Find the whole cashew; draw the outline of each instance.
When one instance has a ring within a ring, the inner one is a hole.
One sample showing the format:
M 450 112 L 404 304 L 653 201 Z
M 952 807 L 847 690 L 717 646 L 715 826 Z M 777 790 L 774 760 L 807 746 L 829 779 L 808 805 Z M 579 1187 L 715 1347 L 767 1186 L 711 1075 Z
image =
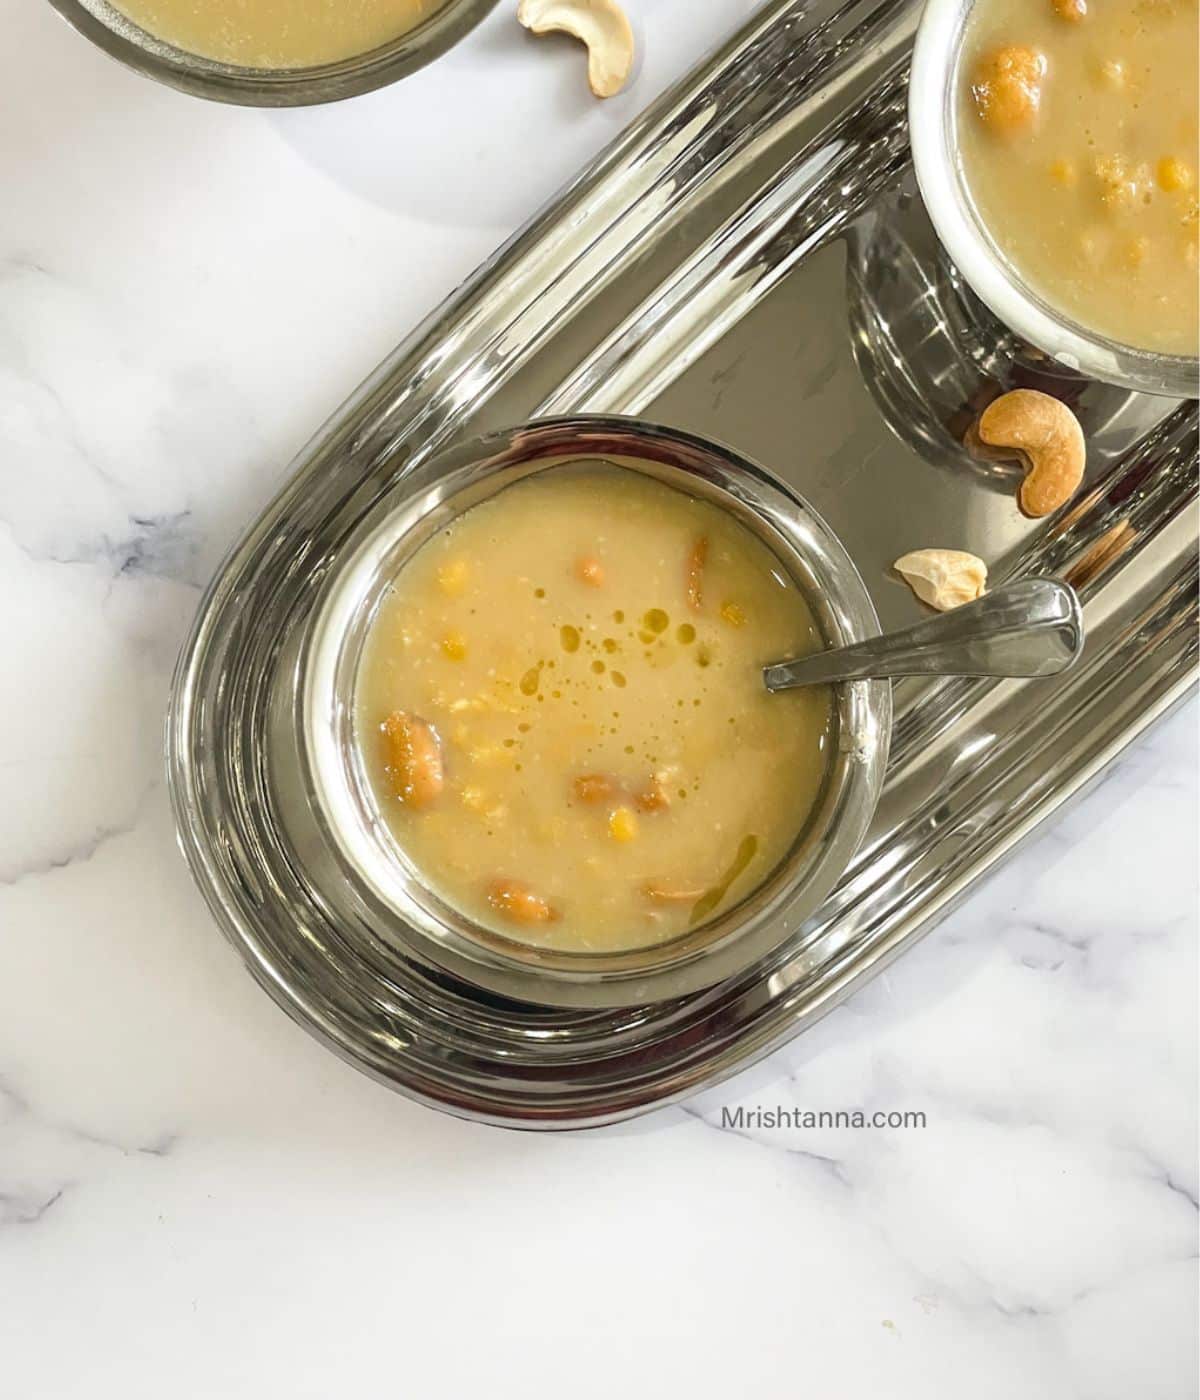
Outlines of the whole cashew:
M 979 441 L 990 448 L 1007 450 L 1028 468 L 1019 493 L 1019 505 L 1026 514 L 1038 518 L 1057 510 L 1071 498 L 1081 482 L 1087 454 L 1082 429 L 1073 412 L 1062 401 L 1034 389 L 1016 389 L 997 398 L 982 413 L 975 428 Z
M 441 744 L 435 729 L 420 717 L 397 710 L 385 719 L 380 728 L 384 749 L 384 767 L 392 790 L 402 803 L 415 810 L 429 807 L 440 795 L 444 786 L 444 774 Z
M 517 13 L 518 21 L 536 35 L 556 31 L 568 33 L 583 42 L 589 50 L 588 73 L 589 84 L 594 95 L 602 98 L 615 95 L 624 87 L 632 67 L 634 55 L 634 39 L 628 19 L 616 0 L 520 0 Z
M 532 925 L 556 921 L 559 917 L 558 911 L 544 898 L 523 882 L 505 877 L 496 877 L 487 888 L 487 902 L 501 915 L 513 922 Z

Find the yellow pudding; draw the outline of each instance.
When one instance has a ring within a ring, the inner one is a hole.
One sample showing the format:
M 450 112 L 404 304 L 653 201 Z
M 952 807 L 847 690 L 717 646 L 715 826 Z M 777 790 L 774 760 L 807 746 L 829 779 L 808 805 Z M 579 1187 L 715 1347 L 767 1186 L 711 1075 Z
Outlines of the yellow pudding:
M 319 66 L 359 55 L 397 39 L 442 7 L 446 0 L 113 0 L 114 7 L 149 33 L 189 53 L 236 66 L 279 69 Z
M 958 141 L 966 184 L 984 225 L 1014 269 L 1035 292 L 1087 328 L 1136 348 L 1186 355 L 1197 354 L 1199 285 L 1197 272 L 1198 46 L 1197 0 L 977 0 L 968 19 L 959 76 Z
M 399 849 L 420 880 L 477 923 L 516 939 L 562 950 L 607 952 L 662 943 L 737 903 L 773 870 L 794 846 L 822 792 L 831 746 L 831 694 L 823 687 L 769 695 L 760 676 L 764 663 L 814 650 L 821 640 L 804 597 L 763 542 L 724 511 L 626 468 L 554 468 L 518 483 L 458 518 L 405 563 L 371 621 L 356 689 L 356 735 L 371 789 Z

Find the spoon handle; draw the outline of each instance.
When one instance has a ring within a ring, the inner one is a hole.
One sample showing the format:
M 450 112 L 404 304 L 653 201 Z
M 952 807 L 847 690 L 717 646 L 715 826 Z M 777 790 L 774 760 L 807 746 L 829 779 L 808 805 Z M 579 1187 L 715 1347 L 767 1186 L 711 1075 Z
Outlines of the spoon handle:
M 972 602 L 898 632 L 849 646 L 765 667 L 764 680 L 769 691 L 844 680 L 920 675 L 1042 677 L 1057 674 L 1072 665 L 1083 649 L 1084 629 L 1079 599 L 1071 587 L 1056 580 L 1040 578 L 1012 581 Z

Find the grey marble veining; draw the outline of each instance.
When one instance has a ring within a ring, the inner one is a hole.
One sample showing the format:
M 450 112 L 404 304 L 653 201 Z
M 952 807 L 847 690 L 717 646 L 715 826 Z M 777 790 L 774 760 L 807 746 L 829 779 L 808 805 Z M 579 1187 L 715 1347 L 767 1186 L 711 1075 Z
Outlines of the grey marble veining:
M 289 1023 L 252 984 L 216 934 L 177 854 L 161 774 L 161 719 L 174 656 L 203 585 L 239 526 L 270 495 L 305 437 L 391 344 L 646 99 L 752 7 L 649 0 L 633 10 L 646 53 L 637 87 L 609 109 L 589 105 L 574 49 L 525 39 L 505 5 L 460 51 L 397 90 L 329 111 L 270 115 L 209 107 L 143 83 L 93 52 L 41 5 L 8 5 L 1 57 L 0 189 L 0 608 L 8 650 L 0 688 L 0 1366 L 13 1397 L 342 1395 L 383 1385 L 426 1397 L 674 1392 L 1050 1400 L 1181 1400 L 1196 1393 L 1196 706 L 1159 726 L 919 946 L 808 1034 L 728 1086 L 634 1125 L 552 1140 L 488 1131 L 421 1110 L 353 1073 Z M 724 1127 L 738 1109 L 922 1111 L 921 1129 Z M 452 80 L 460 97 L 423 139 L 419 123 Z

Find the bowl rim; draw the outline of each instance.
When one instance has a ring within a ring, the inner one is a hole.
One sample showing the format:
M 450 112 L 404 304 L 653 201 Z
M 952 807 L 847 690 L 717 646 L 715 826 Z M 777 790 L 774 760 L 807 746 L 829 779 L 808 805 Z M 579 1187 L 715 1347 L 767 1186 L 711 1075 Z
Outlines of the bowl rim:
M 765 539 L 782 520 L 793 561 L 798 540 L 810 545 L 818 562 L 806 590 L 812 597 L 819 573 L 825 594 L 819 625 L 847 641 L 878 634 L 879 622 L 867 589 L 840 540 L 795 490 L 730 448 L 695 435 L 636 420 L 585 416 L 545 419 L 466 442 L 441 455 L 379 497 L 340 550 L 338 562 L 324 581 L 297 663 L 298 751 L 318 826 L 348 880 L 404 955 L 500 995 L 535 1004 L 589 1008 L 629 1006 L 691 994 L 741 972 L 793 937 L 833 888 L 866 835 L 882 786 L 891 728 L 891 690 L 886 682 L 857 682 L 835 688 L 838 723 L 829 776 L 813 816 L 818 818 L 765 880 L 712 920 L 666 944 L 604 954 L 574 955 L 508 940 L 473 923 L 386 851 L 377 831 L 380 820 L 359 797 L 344 735 L 352 723 L 353 688 L 363 633 L 380 567 L 403 546 L 412 552 L 463 510 L 529 475 L 573 459 L 602 458 L 635 468 L 731 507 Z
M 141 27 L 105 0 L 48 0 L 55 10 L 75 29 L 123 65 L 162 84 L 204 99 L 242 106 L 276 108 L 324 104 L 375 91 L 424 67 L 460 41 L 494 8 L 498 0 L 446 0 L 438 10 L 388 44 L 332 63 L 298 68 L 262 69 L 222 63 L 171 45 Z
M 972 202 L 956 152 L 957 76 L 967 18 L 974 0 L 927 0 L 915 40 L 910 76 L 908 108 L 911 151 L 918 185 L 929 217 L 950 259 L 972 289 L 1007 327 L 1066 367 L 1103 382 L 1148 393 L 1174 397 L 1196 397 L 1200 378 L 1200 357 L 1165 353 L 1128 345 L 1091 330 L 1051 304 L 1022 280 L 994 243 Z

